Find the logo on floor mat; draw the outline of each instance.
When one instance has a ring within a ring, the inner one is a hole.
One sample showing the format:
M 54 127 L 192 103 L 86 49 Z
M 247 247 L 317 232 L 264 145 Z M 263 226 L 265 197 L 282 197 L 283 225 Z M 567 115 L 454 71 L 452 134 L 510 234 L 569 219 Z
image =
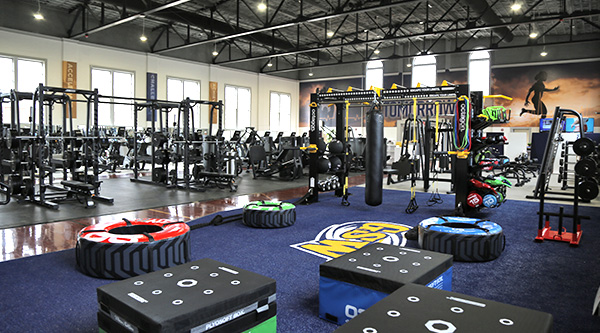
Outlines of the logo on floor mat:
M 372 243 L 380 243 L 398 246 L 405 246 L 406 240 L 403 233 L 413 228 L 409 226 L 390 222 L 366 221 L 356 221 L 340 224 L 332 225 L 324 229 L 316 236 L 314 240 L 291 245 L 290 246 L 296 249 L 321 257 L 328 259 L 332 259 L 354 251 Z

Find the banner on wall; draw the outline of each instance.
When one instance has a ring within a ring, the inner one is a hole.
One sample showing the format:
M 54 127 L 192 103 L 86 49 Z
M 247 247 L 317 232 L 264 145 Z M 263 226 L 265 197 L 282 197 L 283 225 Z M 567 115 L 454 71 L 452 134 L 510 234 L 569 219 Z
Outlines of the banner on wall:
M 209 101 L 213 102 L 217 102 L 218 100 L 218 84 L 217 82 L 209 81 Z M 212 113 L 213 124 L 217 124 L 217 110 L 212 110 L 213 114 Z
M 62 66 L 62 87 L 69 89 L 77 89 L 77 62 L 63 61 Z M 72 103 L 71 110 L 71 115 L 74 119 L 77 117 L 77 103 Z M 67 94 L 73 101 L 77 98 L 76 94 Z
M 153 73 L 147 72 L 147 78 L 146 82 L 147 84 L 146 94 L 146 98 L 149 100 L 156 100 L 157 98 L 157 73 Z M 152 110 L 149 106 L 146 109 L 146 117 L 147 121 L 155 121 L 156 119 L 156 113 L 152 114 Z
M 511 121 L 501 126 L 520 127 L 538 127 L 541 117 L 551 118 L 557 106 L 578 111 L 585 118 L 595 118 L 595 124 L 600 123 L 600 90 L 600 73 L 590 68 L 599 68 L 599 61 L 591 62 L 493 68 L 491 72 L 490 93 L 513 97 L 512 101 L 490 98 L 486 100 L 484 106 L 501 105 L 511 110 Z M 347 86 L 361 87 L 362 78 L 335 80 L 300 83 L 300 127 L 307 127 L 310 95 L 318 88 L 322 90 L 331 87 L 346 90 Z M 412 115 L 413 105 L 409 102 L 383 107 L 385 127 L 396 126 L 397 121 L 406 119 Z M 437 85 L 446 80 L 454 84 L 467 84 L 467 70 L 441 72 L 437 74 Z M 384 76 L 384 88 L 389 88 L 392 83 L 410 85 L 410 75 Z M 435 117 L 435 104 L 420 102 L 417 108 L 417 116 L 422 117 Z M 350 111 L 350 126 L 362 126 L 366 108 L 358 108 L 354 111 Z M 334 107 L 321 106 L 320 117 L 329 126 L 334 123 Z M 454 114 L 455 102 L 451 100 L 440 101 L 440 116 L 450 116 Z
M 518 127 L 538 127 L 542 117 L 549 118 L 553 117 L 555 108 L 559 106 L 564 109 L 571 109 L 580 113 L 585 118 L 594 118 L 597 125 L 600 120 L 600 94 L 600 73 L 597 69 L 600 62 L 573 63 L 501 68 L 492 69 L 491 90 L 493 94 L 502 94 L 512 97 L 512 101 L 499 100 L 496 103 L 512 109 L 511 121 L 505 126 Z

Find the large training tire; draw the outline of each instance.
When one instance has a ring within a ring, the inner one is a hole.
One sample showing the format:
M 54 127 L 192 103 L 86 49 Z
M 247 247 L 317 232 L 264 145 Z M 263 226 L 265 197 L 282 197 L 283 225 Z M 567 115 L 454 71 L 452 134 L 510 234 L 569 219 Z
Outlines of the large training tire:
M 123 279 L 186 263 L 190 260 L 189 227 L 185 222 L 173 222 L 161 219 L 152 219 L 145 221 L 129 221 L 123 218 L 123 221 L 113 222 L 106 222 L 86 227 L 79 232 L 76 247 L 76 260 L 78 268 L 85 274 L 95 277 L 111 279 Z
M 296 220 L 296 213 L 294 204 L 275 201 L 253 201 L 244 206 L 243 211 L 243 223 L 248 226 L 259 228 L 277 228 L 288 227 L 294 224 Z
M 494 260 L 500 256 L 505 246 L 505 239 L 501 225 L 489 221 L 472 218 L 456 217 L 432 217 L 420 222 L 418 226 L 418 241 L 421 248 L 427 250 L 445 253 L 453 255 L 455 261 L 480 262 Z

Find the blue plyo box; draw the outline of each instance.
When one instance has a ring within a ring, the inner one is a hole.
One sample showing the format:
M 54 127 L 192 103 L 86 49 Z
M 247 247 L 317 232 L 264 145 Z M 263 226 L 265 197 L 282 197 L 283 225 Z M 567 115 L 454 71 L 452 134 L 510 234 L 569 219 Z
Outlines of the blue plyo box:
M 319 316 L 324 319 L 341 325 L 358 315 L 371 306 L 406 284 L 414 283 L 423 285 L 433 288 L 451 291 L 452 279 L 452 255 L 429 251 L 374 243 L 320 265 L 319 298 Z

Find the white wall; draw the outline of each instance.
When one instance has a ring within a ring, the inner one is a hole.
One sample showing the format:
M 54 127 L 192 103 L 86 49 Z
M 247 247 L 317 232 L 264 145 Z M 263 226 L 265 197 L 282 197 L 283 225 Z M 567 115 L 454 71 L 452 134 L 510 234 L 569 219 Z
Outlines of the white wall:
M 46 85 L 57 87 L 62 86 L 62 61 L 77 62 L 77 81 L 79 89 L 91 89 L 91 66 L 135 72 L 135 97 L 146 98 L 146 72 L 158 73 L 158 99 L 166 100 L 166 77 L 175 77 L 201 81 L 201 98 L 207 100 L 208 96 L 209 81 L 218 82 L 218 98 L 224 101 L 224 89 L 227 84 L 251 88 L 252 97 L 251 108 L 251 123 L 246 126 L 253 126 L 262 131 L 269 130 L 270 91 L 276 91 L 290 94 L 292 98 L 291 113 L 291 129 L 298 132 L 299 81 L 274 77 L 267 75 L 227 68 L 219 66 L 193 62 L 164 56 L 100 46 L 79 41 L 42 36 L 9 29 L 0 28 L 0 54 L 46 60 Z M 203 127 L 208 124 L 208 108 L 204 107 L 201 118 Z M 74 120 L 75 125 L 84 123 L 83 112 L 78 112 L 78 118 Z M 145 120 L 145 112 L 139 112 L 140 124 Z M 61 111 L 57 109 L 54 117 L 59 117 Z

